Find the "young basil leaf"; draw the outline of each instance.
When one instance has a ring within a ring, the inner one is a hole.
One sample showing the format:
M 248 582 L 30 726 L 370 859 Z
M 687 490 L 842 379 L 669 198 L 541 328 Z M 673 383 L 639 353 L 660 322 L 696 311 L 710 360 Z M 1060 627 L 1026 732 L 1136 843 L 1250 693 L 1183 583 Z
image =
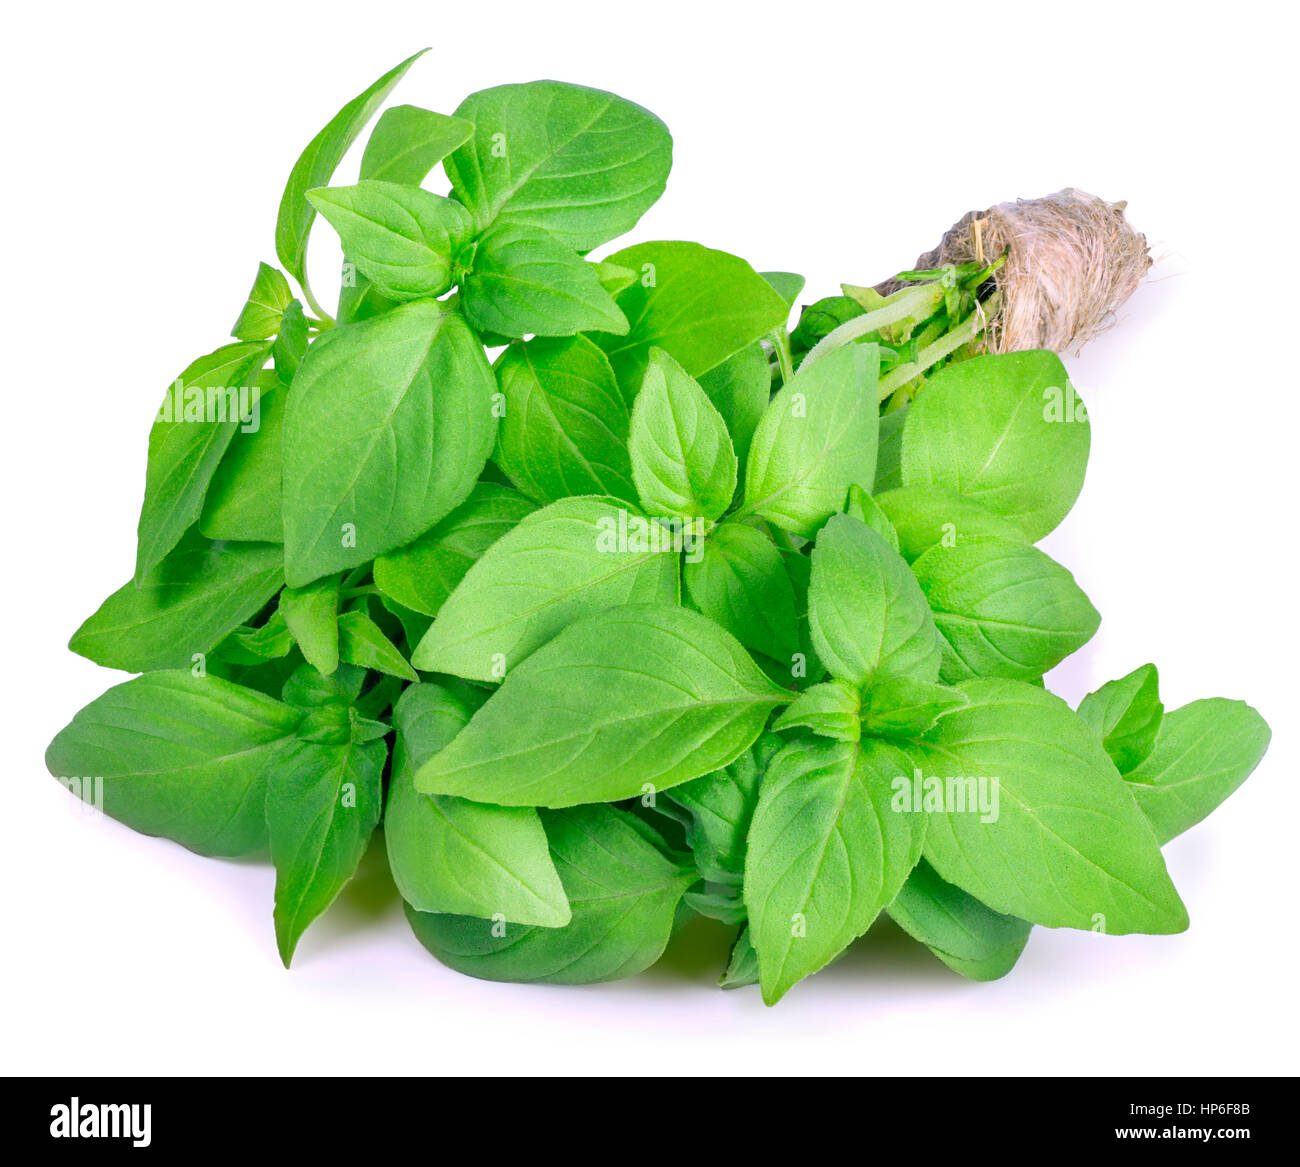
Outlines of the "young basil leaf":
M 1163 707 L 1158 694 L 1158 675 L 1155 665 L 1149 664 L 1140 667 L 1122 678 L 1108 682 L 1084 698 L 1077 710 L 1079 717 L 1093 728 L 1122 775 L 1126 775 L 1149 755 L 1155 743 L 1163 715 Z
M 494 461 L 521 491 L 544 504 L 575 495 L 600 494 L 636 502 L 628 447 L 630 414 L 604 352 L 586 337 L 570 338 L 539 338 L 510 345 L 496 366 L 497 381 L 505 400 L 505 411 L 499 427 Z
M 395 744 L 393 771 L 383 825 L 392 876 L 404 901 L 417 911 L 450 913 L 548 927 L 561 927 L 571 920 L 571 912 L 548 848 L 547 839 L 536 810 L 529 807 L 497 807 L 449 797 L 423 795 L 414 790 L 413 772 L 448 743 L 471 717 L 470 705 L 442 686 L 422 682 L 408 687 L 394 709 Z
M 911 567 L 932 611 L 943 645 L 942 679 L 950 684 L 973 676 L 998 676 L 1028 681 L 1041 676 L 1088 641 L 1098 628 L 1100 616 L 1066 569 L 1032 546 L 998 539 L 983 539 L 952 547 L 936 546 L 916 560 Z
M 795 534 L 810 538 L 829 517 L 842 509 L 850 484 L 868 485 L 874 477 L 878 418 L 874 385 L 878 375 L 879 351 L 875 345 L 851 345 L 838 350 L 794 377 L 773 399 L 755 431 L 748 458 L 744 508 Z
M 903 432 L 910 406 L 890 410 L 880 415 L 876 470 L 873 491 L 876 496 L 902 486 L 902 470 L 901 465 Z
M 995 912 L 959 888 L 942 880 L 923 858 L 886 912 L 912 938 L 924 944 L 945 964 L 968 979 L 981 982 L 998 979 L 1010 972 L 1026 945 L 1032 925 L 1022 920 Z
M 416 789 L 508 805 L 562 806 L 640 796 L 650 790 L 662 790 L 727 765 L 757 738 L 771 709 L 789 696 L 765 677 L 734 638 L 697 612 L 659 605 L 627 605 L 576 621 L 508 673 L 500 688 L 454 741 L 416 772 Z
M 495 382 L 480 345 L 465 324 L 436 301 L 409 303 L 371 320 L 332 329 L 312 345 L 290 391 L 284 426 L 284 514 L 286 575 L 291 586 L 301 586 L 321 576 L 360 565 L 419 536 L 466 498 L 483 467 L 496 435 L 492 404 Z M 439 451 L 431 465 L 429 450 Z
M 292 299 L 292 293 L 286 278 L 279 270 L 265 263 L 259 263 L 255 279 L 244 306 L 232 330 L 232 336 L 239 341 L 265 341 L 279 332 L 281 318 Z
M 145 496 L 139 521 L 135 578 L 137 583 L 170 552 L 199 517 L 210 482 L 237 428 L 244 423 L 243 407 L 267 353 L 264 344 L 242 343 L 224 346 L 192 363 L 171 386 L 150 432 Z
M 551 81 L 499 86 L 469 95 L 454 114 L 476 126 L 473 138 L 445 159 L 445 168 L 457 197 L 473 212 L 479 233 L 494 225 L 524 226 L 548 233 L 558 243 L 582 253 L 629 230 L 662 193 L 671 164 L 671 137 L 661 120 L 641 107 L 604 91 Z
M 384 595 L 415 612 L 435 617 L 466 573 L 491 545 L 511 530 L 537 507 L 517 491 L 494 483 L 480 482 L 474 487 L 468 499 L 418 539 L 374 560 L 374 581 Z
M 759 972 L 757 956 L 750 938 L 749 926 L 746 924 L 739 933 L 733 945 L 727 968 L 719 981 L 719 986 L 724 989 L 732 989 L 759 983 Z
M 635 245 L 607 257 L 608 261 L 637 272 L 638 280 L 618 295 L 618 304 L 630 324 L 625 336 L 600 335 L 595 339 L 605 350 L 629 401 L 640 386 L 651 346 L 665 349 L 692 377 L 698 377 L 766 335 L 785 320 L 788 310 L 778 294 L 744 259 L 690 242 L 655 242 Z
M 1243 702 L 1218 698 L 1195 701 L 1164 715 L 1151 753 L 1124 777 L 1162 846 L 1204 819 L 1245 781 L 1262 759 L 1271 738 L 1269 727 L 1255 710 Z
M 407 906 L 407 917 L 420 942 L 446 966 L 470 976 L 497 981 L 585 984 L 612 980 L 637 974 L 658 960 L 666 947 L 683 893 L 697 878 L 694 872 L 669 857 L 649 839 L 634 816 L 609 806 L 596 805 L 541 812 L 556 869 L 573 914 L 566 927 L 529 927 L 472 917 L 418 912 Z
M 471 270 L 461 282 L 465 316 L 477 330 L 514 338 L 535 334 L 541 336 L 571 336 L 588 330 L 624 334 L 628 322 L 610 294 L 604 289 L 594 268 L 571 250 L 542 231 L 518 225 L 497 227 L 478 240 Z
M 267 838 L 263 807 L 268 770 L 277 748 L 299 723 L 303 713 L 263 695 L 212 676 L 198 678 L 185 671 L 151 673 L 117 685 L 80 711 L 52 742 L 46 754 L 46 766 L 56 778 L 102 783 L 81 794 L 88 800 L 99 792 L 104 812 L 144 834 L 166 836 L 203 855 L 243 855 L 265 846 Z
M 294 642 L 282 613 L 278 607 L 262 625 L 256 627 L 245 625 L 235 629 L 219 643 L 213 651 L 214 656 L 228 662 L 248 666 L 253 666 L 287 657 L 293 648 Z
M 853 298 L 842 295 L 823 298 L 809 305 L 805 305 L 801 312 L 798 324 L 791 334 L 792 347 L 796 353 L 804 354 L 814 348 L 818 342 L 848 320 L 864 314 L 865 308 Z
M 919 737 L 933 727 L 941 717 L 968 704 L 970 699 L 960 690 L 908 676 L 886 678 L 870 687 L 865 697 L 861 712 L 863 731 L 874 736 L 907 740 Z
M 906 563 L 875 531 L 850 515 L 836 515 L 823 527 L 813 551 L 809 604 L 810 629 L 818 656 L 836 678 L 861 688 L 888 677 L 907 676 L 926 681 L 936 680 L 939 674 L 940 642 L 926 599 Z
M 620 265 L 604 261 L 598 261 L 591 264 L 597 275 L 602 287 L 612 296 L 616 296 L 638 279 L 638 273 Z
M 772 727 L 776 732 L 804 727 L 821 736 L 844 742 L 855 743 L 861 738 L 861 699 L 857 689 L 843 681 L 833 680 L 813 685 L 803 691 L 777 719 Z
M 283 963 L 288 967 L 298 942 L 308 925 L 327 909 L 354 874 L 380 817 L 382 805 L 382 775 L 388 747 L 379 735 L 386 727 L 362 720 L 355 711 L 339 710 L 343 717 L 341 740 L 322 732 L 315 741 L 309 733 L 277 756 L 269 773 L 265 810 L 273 863 L 277 872 L 274 916 L 277 945 Z
M 936 374 L 909 408 L 902 445 L 902 480 L 904 485 L 933 484 L 953 490 L 1016 522 L 1028 540 L 1037 541 L 1054 529 L 1070 510 L 1082 486 L 1091 439 L 1087 416 L 1057 355 L 1044 350 L 980 356 L 946 366 Z
M 868 527 L 875 532 L 896 552 L 900 552 L 900 541 L 898 533 L 890 520 L 872 495 L 864 488 L 855 484 L 850 486 L 845 511 L 849 515 L 862 521 Z
M 365 276 L 356 270 L 351 261 L 345 261 L 343 282 L 340 289 L 337 316 L 338 325 L 360 322 L 384 314 L 397 306 L 398 302 L 384 297 Z
M 388 109 L 380 116 L 365 146 L 360 165 L 360 178 L 419 186 L 433 168 L 449 154 L 470 140 L 475 130 L 472 123 L 411 105 L 398 105 Z
M 367 676 L 366 670 L 349 664 L 340 664 L 327 677 L 308 663 L 297 668 L 284 685 L 282 696 L 285 702 L 309 713 L 328 706 L 345 708 L 355 703 L 359 697 Z
M 724 522 L 701 541 L 699 559 L 688 556 L 684 568 L 684 581 L 691 603 L 701 612 L 732 633 L 748 649 L 787 663 L 800 651 L 794 590 L 779 551 L 765 533 L 741 523 Z
M 378 626 L 363 610 L 351 610 L 340 614 L 337 619 L 340 658 L 348 663 L 374 670 L 408 681 L 419 681 L 418 675 Z
M 737 480 L 737 461 L 724 420 L 697 382 L 662 349 L 651 347 L 642 386 L 633 406 L 629 444 L 633 476 L 643 506 L 649 514 L 718 520 L 731 503 Z
M 342 575 L 338 574 L 321 578 L 301 588 L 285 588 L 281 594 L 280 607 L 289 630 L 309 664 L 325 677 L 334 673 L 340 661 L 338 613 Z
M 282 551 L 278 545 L 255 543 L 211 543 L 192 532 L 160 563 L 149 572 L 139 586 L 131 581 L 110 596 L 70 639 L 71 650 L 104 666 L 134 672 L 191 667 L 196 655 L 209 653 L 227 634 L 258 612 L 283 584 Z
M 921 741 L 907 748 L 917 768 L 910 788 L 899 789 L 900 802 L 915 804 L 917 796 L 940 801 L 942 809 L 930 809 L 925 854 L 940 876 L 999 912 L 1051 927 L 1072 927 L 1115 934 L 1179 932 L 1187 927 L 1187 914 L 1168 876 L 1154 833 L 1092 731 L 1058 698 L 1022 681 L 981 679 L 961 684 L 971 703 L 941 718 Z
M 788 308 L 792 309 L 806 283 L 805 277 L 795 273 L 776 271 L 766 271 L 760 273 L 786 303 Z
M 884 743 L 866 740 L 858 745 L 811 737 L 792 742 L 770 762 L 751 827 L 745 874 L 745 893 L 751 940 L 757 952 L 764 1003 L 774 1004 L 799 980 L 823 967 L 869 927 L 881 910 L 892 902 L 921 856 L 926 820 L 923 813 L 894 809 L 892 784 L 896 776 L 907 773 L 908 759 Z
M 989 538 L 995 538 L 1017 542 L 1025 541 L 1024 533 L 1016 522 L 988 509 L 978 502 L 945 487 L 930 485 L 914 485 L 885 491 L 875 495 L 875 500 L 896 531 L 900 552 L 908 562 L 913 562 L 933 547 L 955 548 L 965 542 Z
M 753 435 L 770 401 L 772 379 L 767 355 L 758 341 L 742 349 L 698 378 L 700 385 L 725 421 L 739 464 L 744 467 Z
M 454 283 L 454 260 L 472 238 L 473 224 L 468 212 L 459 203 L 413 186 L 371 179 L 348 187 L 326 187 L 307 192 L 308 200 L 338 232 L 344 252 L 381 295 L 397 301 L 439 296 Z
M 342 108 L 308 145 L 296 162 L 289 176 L 280 204 L 276 228 L 276 252 L 284 267 L 300 284 L 304 283 L 307 242 L 316 211 L 306 197 L 308 191 L 327 184 L 349 147 L 400 79 L 425 50 L 421 50 L 385 74 L 369 88 Z
M 274 372 L 267 371 L 258 376 L 255 423 L 242 424 L 232 438 L 207 490 L 197 525 L 200 532 L 209 539 L 283 543 L 281 509 L 282 443 L 283 421 L 288 391 Z
M 664 795 L 669 807 L 680 807 L 696 869 L 702 879 L 710 883 L 739 887 L 743 882 L 746 843 L 763 776 L 772 758 L 785 745 L 777 735 L 765 732 L 751 747 L 726 766 L 714 772 L 676 786 Z
M 438 618 L 413 653 L 414 667 L 484 681 L 497 680 L 578 617 L 621 604 L 651 602 L 674 604 L 678 600 L 679 558 L 669 539 L 656 534 L 661 529 L 609 499 L 575 498 L 562 500 L 527 516 L 483 553 L 440 608 Z
M 293 298 L 286 307 L 280 322 L 280 331 L 272 346 L 272 355 L 276 376 L 285 386 L 289 385 L 307 351 L 310 339 L 307 320 L 301 302 Z

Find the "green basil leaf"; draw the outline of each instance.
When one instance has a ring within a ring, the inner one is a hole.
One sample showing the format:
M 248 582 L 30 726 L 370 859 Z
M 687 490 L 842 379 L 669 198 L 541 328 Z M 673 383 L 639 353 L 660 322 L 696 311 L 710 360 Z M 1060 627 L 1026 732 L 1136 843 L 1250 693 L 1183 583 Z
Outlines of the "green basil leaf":
M 280 322 L 280 331 L 272 346 L 272 356 L 277 377 L 286 386 L 290 383 L 307 351 L 310 339 L 308 324 L 302 305 L 296 298 L 287 305 Z
M 292 293 L 286 278 L 279 270 L 265 263 L 259 263 L 255 279 L 244 306 L 232 330 L 232 336 L 241 341 L 265 341 L 279 332 L 281 318 L 292 299 Z
M 320 576 L 360 565 L 421 535 L 468 496 L 494 442 L 496 425 L 491 402 L 496 385 L 480 345 L 462 321 L 434 301 L 409 303 L 371 320 L 332 329 L 313 344 L 292 384 L 284 425 L 284 512 L 286 575 L 291 586 L 301 586 Z M 439 453 L 430 466 L 430 449 Z
M 620 265 L 603 261 L 591 263 L 602 286 L 611 296 L 616 296 L 622 291 L 636 281 L 639 274 Z
M 165 836 L 205 855 L 242 855 L 266 846 L 267 836 L 263 809 L 268 769 L 278 746 L 302 718 L 301 712 L 261 694 L 212 676 L 197 678 L 187 671 L 151 673 L 116 686 L 85 707 L 54 739 L 46 754 L 47 768 L 58 778 L 78 781 L 84 800 L 102 799 L 102 811 L 144 834 Z
M 533 334 L 541 336 L 571 336 L 587 330 L 623 334 L 628 322 L 610 294 L 604 289 L 594 268 L 574 252 L 544 232 L 524 226 L 510 225 L 493 229 L 479 239 L 471 270 L 462 281 L 462 300 L 467 319 L 478 330 L 515 338 Z
M 474 137 L 447 158 L 444 165 L 457 197 L 473 212 L 480 233 L 493 225 L 516 225 L 543 231 L 568 248 L 584 252 L 630 230 L 663 191 L 671 164 L 671 137 L 661 121 L 642 107 L 603 91 L 551 81 L 499 86 L 470 95 L 455 112 L 457 117 L 475 124 Z
M 343 281 L 340 289 L 337 316 L 338 325 L 360 322 L 384 314 L 397 306 L 398 302 L 383 296 L 365 276 L 359 272 L 351 261 L 345 260 L 343 271 Z
M 1022 920 L 995 912 L 959 888 L 942 880 L 926 861 L 922 859 L 886 912 L 912 938 L 926 945 L 942 961 L 955 971 L 974 981 L 989 981 L 1001 978 L 1011 971 L 1027 943 L 1032 925 Z
M 878 418 L 874 386 L 880 365 L 877 345 L 849 345 L 797 373 L 772 400 L 754 434 L 748 457 L 745 490 L 745 511 L 755 513 L 796 534 L 810 538 L 829 517 L 842 509 L 850 484 L 869 485 L 874 477 Z
M 659 605 L 630 605 L 598 613 L 572 624 L 508 673 L 502 685 L 457 738 L 416 773 L 416 789 L 508 805 L 562 806 L 627 798 L 666 788 L 728 765 L 757 738 L 771 709 L 788 696 L 762 674 L 735 639 L 697 612 Z
M 1028 683 L 986 678 L 961 684 L 971 703 L 941 718 L 920 742 L 908 747 L 917 769 L 910 786 L 899 788 L 900 804 L 915 803 L 916 797 L 941 798 L 943 810 L 930 809 L 925 854 L 938 873 L 998 912 L 1052 927 L 1072 927 L 1115 934 L 1179 932 L 1187 927 L 1187 914 L 1168 876 L 1154 833 L 1092 731 L 1058 698 Z
M 1078 708 L 1078 714 L 1100 737 L 1103 745 L 1122 775 L 1126 775 L 1149 755 L 1156 741 L 1163 717 L 1163 706 L 1158 695 L 1158 673 L 1153 663 L 1140 667 L 1122 678 L 1107 683 L 1083 699 Z
M 529 515 L 482 554 L 443 604 L 432 627 L 413 653 L 414 667 L 484 681 L 498 680 L 578 617 L 626 603 L 678 602 L 678 556 L 669 539 L 659 537 L 660 528 L 612 500 L 578 498 L 562 500 Z
M 595 338 L 607 353 L 628 399 L 634 396 L 641 383 L 651 346 L 663 348 L 692 376 L 697 378 L 764 336 L 784 321 L 788 310 L 778 294 L 741 258 L 689 242 L 655 242 L 636 245 L 607 256 L 608 261 L 637 272 L 638 280 L 619 295 L 617 302 L 630 324 L 625 336 L 600 335 Z
M 139 586 L 130 581 L 111 596 L 79 628 L 68 645 L 73 651 L 104 666 L 134 672 L 191 667 L 197 654 L 207 654 L 230 632 L 258 612 L 283 584 L 282 551 L 278 545 L 254 543 L 211 543 L 192 533 L 144 578 Z
M 213 651 L 213 655 L 229 662 L 241 665 L 252 666 L 287 657 L 293 648 L 294 642 L 282 613 L 278 607 L 263 624 L 256 627 L 245 625 L 235 629 L 219 643 Z
M 795 273 L 776 271 L 767 271 L 760 273 L 786 303 L 788 307 L 792 309 L 806 283 L 805 277 Z
M 385 727 L 362 722 L 354 711 L 345 711 L 344 740 L 299 740 L 276 757 L 269 776 L 265 810 L 276 880 L 274 917 L 278 951 L 287 968 L 300 938 L 309 924 L 326 910 L 355 872 L 380 817 L 382 806 L 382 774 L 387 755 L 387 743 L 373 735 Z
M 398 301 L 440 296 L 454 283 L 454 260 L 472 238 L 473 224 L 468 212 L 458 203 L 415 186 L 365 179 L 354 186 L 321 188 L 307 192 L 308 201 L 338 231 L 345 254 L 382 296 Z
M 785 744 L 776 734 L 764 733 L 751 747 L 726 766 L 714 772 L 673 787 L 664 797 L 670 805 L 681 809 L 695 866 L 701 878 L 710 883 L 739 887 L 743 882 L 746 843 L 763 776 L 772 758 Z
M 901 479 L 904 485 L 931 484 L 949 488 L 1016 522 L 1028 539 L 1035 542 L 1056 527 L 1072 507 L 1082 486 L 1091 439 L 1087 416 L 1057 355 L 1044 350 L 980 356 L 946 366 L 932 378 L 910 408 L 903 434 Z
M 720 364 L 699 376 L 699 383 L 725 421 L 739 464 L 745 465 L 753 435 L 770 401 L 772 381 L 768 358 L 760 342 L 755 342 L 737 352 Z
M 629 445 L 633 476 L 643 506 L 649 514 L 718 520 L 731 503 L 737 480 L 737 461 L 724 420 L 697 382 L 662 349 L 651 347 L 644 379 L 632 411 Z
M 352 610 L 340 614 L 337 619 L 340 658 L 348 663 L 374 670 L 408 681 L 419 681 L 418 675 L 384 633 L 366 613 L 360 610 Z
M 866 740 L 859 744 L 810 739 L 791 742 L 769 764 L 751 827 L 745 874 L 745 893 L 751 940 L 757 952 L 764 1002 L 774 1004 L 799 980 L 823 967 L 869 927 L 883 908 L 893 901 L 921 855 L 927 819 L 921 812 L 900 812 L 892 807 L 894 777 L 907 772 L 907 758 L 885 743 Z
M 150 432 L 145 496 L 139 521 L 135 578 L 137 583 L 171 551 L 200 515 L 209 484 L 238 426 L 246 424 L 255 388 L 254 381 L 267 353 L 264 345 L 243 343 L 224 346 L 192 363 L 171 386 Z
M 499 427 L 494 462 L 526 494 L 544 504 L 575 495 L 602 494 L 635 503 L 637 498 L 628 449 L 630 414 L 604 352 L 587 337 L 539 338 L 511 345 L 495 367 L 498 384 L 505 399 L 505 411 Z
M 746 924 L 739 933 L 733 945 L 727 968 L 718 983 L 722 989 L 732 989 L 759 983 L 759 973 L 757 956 L 750 938 L 749 926 Z
M 942 680 L 950 683 L 976 676 L 998 676 L 1029 681 L 1041 676 L 1088 641 L 1099 627 L 1100 616 L 1065 568 L 1034 547 L 1000 539 L 983 539 L 952 547 L 934 546 L 911 566 L 933 613 L 943 646 Z
M 683 578 L 692 605 L 731 633 L 748 649 L 787 663 L 800 651 L 795 594 L 780 553 L 766 534 L 742 523 L 724 522 L 699 543 L 698 559 L 687 553 Z
M 360 178 L 419 186 L 436 165 L 452 152 L 469 141 L 475 131 L 472 123 L 411 105 L 400 105 L 389 108 L 380 116 L 366 144 L 360 164 Z
M 948 488 L 931 485 L 914 485 L 885 491 L 876 495 L 875 500 L 896 531 L 900 553 L 911 563 L 933 547 L 955 548 L 965 542 L 989 538 L 1023 542 L 1026 536 L 1015 521 L 989 510 L 981 504 Z
M 861 711 L 863 731 L 874 736 L 908 740 L 919 737 L 932 728 L 941 717 L 968 704 L 970 699 L 960 690 L 908 676 L 886 678 L 868 689 Z
M 900 541 L 898 533 L 893 524 L 872 495 L 861 486 L 851 485 L 849 490 L 845 513 L 860 520 L 879 535 L 895 552 L 900 552 Z
M 879 419 L 879 435 L 877 451 L 877 463 L 873 492 L 878 496 L 884 492 L 902 487 L 902 469 L 901 465 L 903 433 L 910 406 L 905 406 L 882 413 Z
M 403 898 L 414 910 L 490 918 L 498 916 L 511 923 L 560 928 L 571 920 L 571 912 L 548 848 L 547 838 L 536 810 L 529 807 L 498 807 L 456 798 L 419 794 L 412 783 L 414 771 L 447 744 L 470 719 L 470 706 L 449 690 L 433 683 L 410 685 L 394 708 L 395 743 L 393 773 L 383 825 L 392 875 Z
M 480 482 L 474 487 L 468 499 L 418 539 L 374 560 L 374 581 L 384 595 L 415 612 L 434 617 L 467 572 L 492 544 L 511 530 L 537 507 L 517 491 L 494 483 Z
M 302 284 L 304 280 L 308 237 L 316 213 L 306 196 L 308 191 L 326 185 L 351 144 L 408 69 L 426 50 L 421 50 L 384 75 L 369 88 L 342 108 L 308 145 L 293 167 L 281 199 L 276 228 L 276 251 L 284 268 Z
M 773 730 L 780 731 L 804 727 L 821 736 L 844 742 L 855 743 L 861 736 L 861 700 L 858 690 L 842 681 L 834 680 L 813 685 L 803 691 L 777 719 L 773 724 Z
M 813 550 L 809 605 L 810 630 L 818 656 L 836 678 L 861 688 L 887 677 L 907 676 L 928 682 L 937 679 L 940 670 L 940 641 L 926 599 L 906 563 L 875 531 L 850 515 L 836 515 L 825 525 Z
M 595 805 L 541 813 L 555 865 L 572 911 L 572 921 L 562 928 L 524 926 L 471 917 L 407 911 L 408 920 L 423 945 L 444 964 L 461 973 L 487 980 L 568 984 L 595 983 L 635 975 L 655 962 L 666 947 L 683 893 L 696 879 L 696 874 L 668 857 L 648 839 L 634 816 L 611 807 Z
M 197 524 L 200 532 L 209 539 L 283 543 L 283 531 L 281 511 L 282 441 L 284 414 L 288 391 L 274 372 L 264 372 L 258 379 L 257 392 L 252 398 L 251 422 L 242 423 L 231 439 L 224 455 L 211 479 Z
M 281 594 L 280 605 L 290 632 L 309 664 L 325 677 L 334 673 L 339 664 L 339 641 L 338 612 L 342 574 L 322 578 L 301 588 L 285 588 Z
M 301 664 L 287 680 L 282 691 L 283 701 L 309 713 L 330 705 L 346 707 L 355 703 L 359 697 L 367 676 L 366 669 L 341 663 L 327 677 L 310 664 Z
M 1260 762 L 1272 736 L 1263 718 L 1245 702 L 1216 698 L 1195 701 L 1164 715 L 1152 752 L 1124 778 L 1162 846 L 1201 821 L 1242 784 Z

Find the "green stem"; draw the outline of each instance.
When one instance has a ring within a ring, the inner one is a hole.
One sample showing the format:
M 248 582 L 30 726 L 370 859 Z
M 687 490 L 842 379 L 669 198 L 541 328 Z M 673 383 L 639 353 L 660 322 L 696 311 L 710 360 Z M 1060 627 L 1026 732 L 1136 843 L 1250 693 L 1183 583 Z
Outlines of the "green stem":
M 319 320 L 324 328 L 332 328 L 336 324 L 334 317 L 323 309 L 314 296 L 305 272 L 299 281 L 306 301 L 311 310 Z
M 916 360 L 893 368 L 879 381 L 879 401 L 884 402 L 899 388 L 979 335 L 996 314 L 1000 306 L 1000 293 L 994 293 L 983 304 L 979 304 L 961 323 L 919 351 Z
M 826 336 L 804 357 L 801 367 L 806 367 L 832 352 L 863 336 L 909 319 L 922 320 L 931 315 L 943 301 L 945 291 L 939 284 L 925 284 L 896 293 L 897 299 L 865 314 L 851 319 L 840 325 Z
M 780 327 L 773 332 L 771 336 L 781 375 L 783 386 L 789 384 L 795 374 L 794 366 L 788 331 L 785 327 Z

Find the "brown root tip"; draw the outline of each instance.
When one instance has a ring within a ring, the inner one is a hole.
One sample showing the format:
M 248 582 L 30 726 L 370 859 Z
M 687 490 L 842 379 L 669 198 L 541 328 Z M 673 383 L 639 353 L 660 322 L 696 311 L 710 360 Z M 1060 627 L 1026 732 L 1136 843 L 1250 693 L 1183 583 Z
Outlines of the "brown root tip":
M 1001 309 L 990 323 L 984 344 L 987 351 L 1004 352 L 1039 348 L 1071 354 L 1114 323 L 1116 311 L 1136 289 L 1151 264 L 1146 238 L 1130 226 L 1124 216 L 1125 202 L 1110 203 L 1081 191 L 1068 188 L 1041 198 L 1003 203 L 984 211 L 970 212 L 950 228 L 937 248 L 919 257 L 915 266 L 921 270 L 974 261 L 990 262 L 1006 251 L 1006 260 L 993 277 L 1001 296 Z M 885 295 L 904 285 L 889 280 L 876 288 Z

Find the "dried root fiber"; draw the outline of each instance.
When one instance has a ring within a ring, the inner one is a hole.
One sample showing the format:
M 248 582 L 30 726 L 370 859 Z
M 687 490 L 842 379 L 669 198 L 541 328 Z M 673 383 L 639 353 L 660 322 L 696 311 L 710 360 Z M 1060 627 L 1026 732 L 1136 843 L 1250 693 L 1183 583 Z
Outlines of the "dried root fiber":
M 1125 219 L 1123 202 L 1111 203 L 1070 187 L 1046 197 L 1003 203 L 982 212 L 970 212 L 947 231 L 938 247 L 917 259 L 918 271 L 967 262 L 990 262 L 1006 251 L 1006 260 L 993 277 L 1001 294 L 1001 308 L 986 332 L 985 347 L 994 353 L 1039 348 L 1072 354 L 1114 322 L 1116 311 L 1135 290 L 1151 264 L 1145 237 L 1134 230 Z M 890 280 L 877 289 L 886 294 L 904 285 Z

